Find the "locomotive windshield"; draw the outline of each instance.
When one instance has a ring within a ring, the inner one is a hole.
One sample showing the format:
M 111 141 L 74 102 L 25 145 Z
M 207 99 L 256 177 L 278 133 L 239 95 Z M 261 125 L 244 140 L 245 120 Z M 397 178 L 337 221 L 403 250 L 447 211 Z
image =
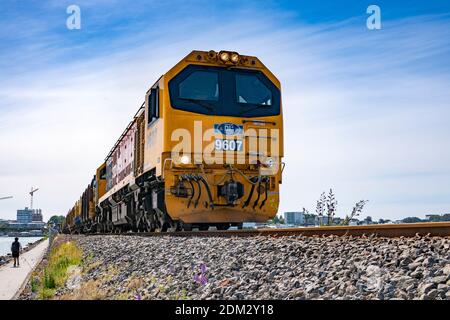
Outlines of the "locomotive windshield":
M 238 69 L 228 69 L 217 67 L 211 67 L 192 65 L 186 68 L 169 82 L 171 104 L 173 108 L 202 114 L 232 116 L 247 117 L 254 117 L 278 115 L 280 112 L 280 90 L 261 72 L 252 70 Z
M 180 99 L 186 99 L 214 101 L 218 101 L 219 97 L 219 83 L 218 76 L 217 72 L 203 71 L 193 71 L 187 78 L 180 82 L 178 87 L 179 91 L 178 94 Z
M 259 105 L 266 105 L 270 106 L 272 103 L 272 93 L 269 88 L 260 81 L 256 75 L 236 74 L 236 98 L 238 103 L 250 104 Z

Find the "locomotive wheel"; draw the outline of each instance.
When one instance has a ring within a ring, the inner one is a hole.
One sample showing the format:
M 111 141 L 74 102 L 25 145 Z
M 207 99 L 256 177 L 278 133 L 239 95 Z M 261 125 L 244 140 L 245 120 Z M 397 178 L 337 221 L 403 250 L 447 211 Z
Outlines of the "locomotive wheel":
M 155 220 L 153 214 L 149 213 L 146 213 L 143 217 L 144 230 L 147 232 L 154 232 L 156 228 L 155 225 Z
M 209 229 L 209 225 L 207 224 L 200 224 L 198 227 L 200 231 L 207 231 Z
M 162 225 L 160 224 L 155 228 L 155 232 L 167 232 L 170 227 L 167 223 L 163 223 Z
M 148 227 L 146 221 L 141 221 L 140 225 L 138 229 L 141 232 L 146 232 L 148 231 Z
M 168 226 L 167 231 L 168 232 L 173 232 L 177 231 L 178 227 L 178 223 L 173 223 L 173 224 Z
M 175 232 L 182 231 L 182 223 L 179 221 L 177 221 L 173 223 L 172 229 L 171 231 Z
M 163 222 L 162 224 L 161 221 L 157 219 L 156 221 L 155 219 L 154 226 L 154 230 L 152 231 L 157 232 L 164 232 L 167 230 L 167 226 L 165 226 Z

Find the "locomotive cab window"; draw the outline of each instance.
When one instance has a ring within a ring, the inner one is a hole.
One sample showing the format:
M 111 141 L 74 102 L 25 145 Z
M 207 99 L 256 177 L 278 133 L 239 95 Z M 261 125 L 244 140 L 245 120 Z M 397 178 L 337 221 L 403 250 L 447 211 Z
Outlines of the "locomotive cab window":
M 105 167 L 101 169 L 99 177 L 101 180 L 105 180 L 106 178 L 106 167 Z
M 202 114 L 211 115 L 243 117 L 252 117 L 271 116 L 280 114 L 280 90 L 260 71 L 235 68 L 229 68 L 209 66 L 189 65 L 173 78 L 169 82 L 169 93 L 171 106 L 175 109 Z
M 219 87 L 218 76 L 217 72 L 203 71 L 197 71 L 192 73 L 184 80 L 179 84 L 179 98 L 188 100 L 192 99 L 195 100 L 218 101 L 219 97 Z
M 152 88 L 148 96 L 148 109 L 149 107 L 148 114 L 149 114 L 148 121 L 149 124 L 158 118 L 159 118 L 159 89 L 157 88 Z
M 252 75 L 236 74 L 236 98 L 238 103 L 257 105 L 265 105 L 269 106 L 272 105 L 272 94 L 270 90 L 259 80 L 257 76 Z

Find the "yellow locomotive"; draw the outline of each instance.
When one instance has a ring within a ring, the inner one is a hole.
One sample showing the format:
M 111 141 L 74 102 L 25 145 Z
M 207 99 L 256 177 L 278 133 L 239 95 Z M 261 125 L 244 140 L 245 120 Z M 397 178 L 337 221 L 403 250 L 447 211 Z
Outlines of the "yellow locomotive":
M 207 230 L 211 225 L 223 231 L 231 226 L 242 227 L 242 223 L 249 221 L 262 222 L 274 217 L 278 210 L 283 163 L 283 123 L 280 84 L 278 80 L 262 63 L 258 58 L 227 51 L 193 51 L 157 80 L 146 93 L 145 101 L 96 172 L 93 180 L 67 216 L 65 226 L 67 232 L 169 231 L 198 229 Z

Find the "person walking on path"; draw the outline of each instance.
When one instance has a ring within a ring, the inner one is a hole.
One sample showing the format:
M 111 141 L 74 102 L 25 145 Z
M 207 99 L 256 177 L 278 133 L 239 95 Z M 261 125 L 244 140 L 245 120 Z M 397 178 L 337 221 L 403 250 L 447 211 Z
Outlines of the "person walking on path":
M 16 261 L 17 263 L 17 267 L 19 267 L 19 258 L 20 252 L 22 249 L 22 247 L 19 241 L 18 242 L 19 238 L 16 237 L 14 242 L 12 244 L 11 248 L 12 256 L 14 259 L 14 267 L 16 267 Z

